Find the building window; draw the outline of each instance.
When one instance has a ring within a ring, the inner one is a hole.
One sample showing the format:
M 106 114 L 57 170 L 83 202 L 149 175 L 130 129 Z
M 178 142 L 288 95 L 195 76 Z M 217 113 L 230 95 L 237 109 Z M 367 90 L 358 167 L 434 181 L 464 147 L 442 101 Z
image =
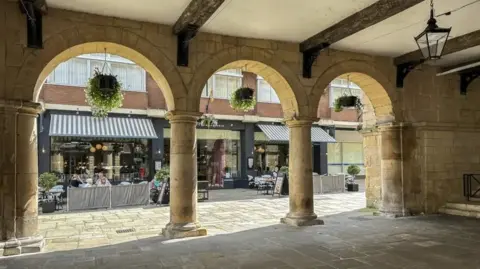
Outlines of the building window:
M 333 107 L 336 99 L 344 94 L 356 96 L 362 99 L 363 93 L 359 86 L 352 82 L 350 82 L 350 89 L 348 89 L 348 80 L 346 79 L 339 79 L 337 78 L 330 83 L 329 88 L 329 101 L 330 107 Z
M 209 97 L 211 92 L 214 98 L 223 99 L 230 99 L 231 94 L 236 90 L 242 86 L 242 81 L 243 77 L 241 69 L 232 69 L 230 70 L 226 70 L 216 73 L 209 79 L 202 92 L 202 97 Z
M 356 165 L 360 167 L 361 171 L 360 175 L 364 175 L 365 171 L 364 170 L 363 147 L 363 143 L 341 142 L 337 143 L 330 143 L 327 145 L 328 159 L 328 174 L 347 174 L 347 169 L 349 165 Z
M 258 102 L 267 103 L 275 103 L 279 104 L 281 102 L 280 101 L 275 91 L 271 85 L 261 77 L 257 75 L 257 100 Z
M 90 77 L 93 76 L 95 69 L 103 70 L 105 55 L 103 54 L 85 54 L 69 60 L 58 65 L 52 73 L 47 78 L 46 83 L 51 84 L 82 87 L 85 87 Z M 146 92 L 146 75 L 145 70 L 140 67 L 133 62 L 119 56 L 107 54 L 107 66 L 105 68 L 109 69 L 118 79 L 122 86 L 122 90 L 129 91 L 135 91 Z

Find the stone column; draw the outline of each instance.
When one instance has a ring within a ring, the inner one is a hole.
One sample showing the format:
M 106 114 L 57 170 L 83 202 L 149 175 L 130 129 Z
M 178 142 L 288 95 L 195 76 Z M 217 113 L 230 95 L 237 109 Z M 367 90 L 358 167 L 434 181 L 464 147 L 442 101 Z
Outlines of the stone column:
M 281 219 L 281 222 L 287 224 L 295 226 L 305 226 L 320 225 L 324 222 L 318 218 L 314 211 L 312 163 L 312 151 L 311 134 L 312 120 L 292 120 L 286 122 L 289 129 L 290 138 L 289 145 L 289 212 L 286 217 Z
M 381 146 L 381 198 L 380 212 L 385 215 L 395 217 L 410 215 L 405 210 L 404 196 L 403 192 L 404 188 L 402 171 L 403 167 L 402 136 L 402 126 L 383 126 L 379 128 L 380 132 Z
M 120 170 L 122 166 L 120 160 L 120 152 L 115 152 L 114 157 L 114 168 L 115 166 L 114 173 L 114 178 L 116 179 L 120 179 Z
M 381 204 L 381 144 L 381 139 L 380 132 L 375 128 L 368 129 L 363 129 L 361 132 L 363 136 L 364 161 L 365 169 L 365 187 L 366 203 L 367 207 L 374 208 L 378 208 Z
M 0 100 L 0 215 L 0 255 L 14 255 L 41 251 L 44 245 L 44 238 L 38 235 L 38 170 L 37 137 L 36 118 L 41 109 L 40 104 L 35 103 L 10 100 Z
M 109 169 L 108 168 L 107 173 L 106 177 L 110 180 L 113 180 L 113 171 L 114 167 L 113 160 L 113 153 L 112 151 L 108 151 L 106 154 L 107 164 L 106 164 Z
M 197 220 L 197 160 L 196 155 L 197 151 L 196 130 L 196 124 L 200 114 L 196 113 L 180 112 L 174 111 L 167 114 L 171 127 L 170 154 L 170 221 L 163 230 L 163 235 L 168 238 L 178 238 L 200 236 L 208 234 L 205 228 L 201 228 Z

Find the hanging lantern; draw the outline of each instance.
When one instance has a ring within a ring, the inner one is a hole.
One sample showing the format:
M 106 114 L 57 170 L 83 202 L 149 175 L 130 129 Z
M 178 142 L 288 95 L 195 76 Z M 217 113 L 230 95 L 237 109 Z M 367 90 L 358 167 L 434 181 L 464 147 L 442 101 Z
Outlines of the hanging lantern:
M 102 145 L 100 144 L 96 144 L 95 148 L 98 150 L 102 149 Z
M 103 151 L 107 151 L 108 149 L 108 147 L 107 146 L 103 146 L 102 149 Z
M 431 0 L 430 7 L 431 7 L 430 14 L 430 19 L 428 20 L 426 29 L 415 38 L 415 40 L 425 60 L 435 60 L 440 59 L 442 55 L 448 38 L 452 28 L 442 28 L 438 27 L 434 14 L 433 0 Z
M 96 148 L 95 147 L 91 147 L 90 150 L 90 152 L 94 153 L 95 151 L 96 153 Z

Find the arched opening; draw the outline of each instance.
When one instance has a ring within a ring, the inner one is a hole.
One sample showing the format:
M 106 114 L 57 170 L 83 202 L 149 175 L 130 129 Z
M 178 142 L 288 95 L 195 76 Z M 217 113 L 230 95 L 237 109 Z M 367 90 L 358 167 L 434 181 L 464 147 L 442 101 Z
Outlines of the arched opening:
M 326 121 L 335 134 L 336 142 L 327 146 L 328 174 L 348 174 L 348 166 L 358 166 L 361 170 L 359 184 L 361 189 L 365 188 L 367 207 L 378 207 L 381 200 L 381 139 L 376 127 L 383 124 L 392 123 L 396 120 L 391 96 L 394 96 L 393 88 L 387 78 L 380 72 L 367 63 L 353 61 L 336 64 L 327 69 L 318 80 L 314 90 L 316 95 L 321 94 L 318 110 L 318 116 L 323 119 L 327 117 L 330 121 Z M 335 112 L 333 105 L 336 98 L 345 94 L 358 96 L 364 108 L 357 112 L 355 108 L 344 109 L 340 112 Z M 321 108 L 324 103 L 329 103 L 329 107 L 322 110 Z M 365 182 L 361 182 L 364 174 Z
M 156 83 L 164 96 L 168 110 L 175 110 L 175 99 L 174 94 L 167 79 L 159 68 L 149 59 L 135 50 L 119 44 L 106 42 L 92 42 L 74 46 L 61 52 L 47 63 L 46 64 L 41 71 L 35 84 L 33 95 L 33 100 L 38 101 L 40 90 L 46 79 L 58 65 L 70 59 L 81 55 L 90 54 L 102 54 L 107 53 L 111 55 L 117 55 L 133 62 L 149 73 L 152 78 Z
M 231 69 L 240 69 L 260 76 L 273 87 L 280 100 L 284 118 L 303 117 L 308 117 L 309 113 L 308 98 L 296 74 L 292 73 L 291 69 L 277 57 L 273 57 L 270 53 L 260 49 L 251 49 L 254 51 L 239 50 L 234 53 L 228 50 L 223 51 L 205 61 L 198 67 L 196 72 L 189 87 L 191 90 L 190 99 L 193 111 L 198 111 L 201 96 L 205 86 L 210 77 L 219 71 Z

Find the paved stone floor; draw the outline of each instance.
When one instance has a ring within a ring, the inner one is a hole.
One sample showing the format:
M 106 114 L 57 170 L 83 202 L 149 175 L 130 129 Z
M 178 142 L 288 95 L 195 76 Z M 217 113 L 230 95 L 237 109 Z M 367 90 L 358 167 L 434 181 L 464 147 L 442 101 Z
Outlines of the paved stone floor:
M 46 239 L 46 251 L 68 250 L 111 245 L 158 236 L 169 220 L 169 206 L 159 207 L 135 208 L 124 209 L 42 215 L 39 218 L 39 226 L 40 232 Z M 207 230 L 209 235 L 232 233 L 269 226 L 279 223 L 280 218 L 285 216 L 288 211 L 288 197 L 275 197 L 259 194 L 254 190 L 217 190 L 211 191 L 211 202 L 199 202 L 198 213 L 199 221 Z M 315 195 L 315 207 L 317 215 L 322 216 L 346 212 L 365 207 L 365 193 L 360 192 L 356 193 L 348 193 L 319 195 Z M 118 233 L 116 231 L 134 228 L 134 232 Z
M 368 212 L 353 211 L 324 217 L 326 224 L 322 226 L 295 228 L 279 224 L 227 234 L 184 240 L 174 240 L 166 241 L 161 237 L 154 237 L 100 247 L 54 252 L 4 259 L 0 259 L 0 269 L 21 268 L 29 269 L 38 268 L 52 269 L 63 268 L 205 268 L 262 269 L 275 268 L 279 269 L 298 268 L 342 269 L 347 268 L 368 269 L 392 269 L 396 268 L 415 269 L 447 269 L 480 268 L 480 257 L 477 250 L 480 239 L 480 224 L 479 220 L 457 217 L 437 216 L 390 219 L 374 216 Z

